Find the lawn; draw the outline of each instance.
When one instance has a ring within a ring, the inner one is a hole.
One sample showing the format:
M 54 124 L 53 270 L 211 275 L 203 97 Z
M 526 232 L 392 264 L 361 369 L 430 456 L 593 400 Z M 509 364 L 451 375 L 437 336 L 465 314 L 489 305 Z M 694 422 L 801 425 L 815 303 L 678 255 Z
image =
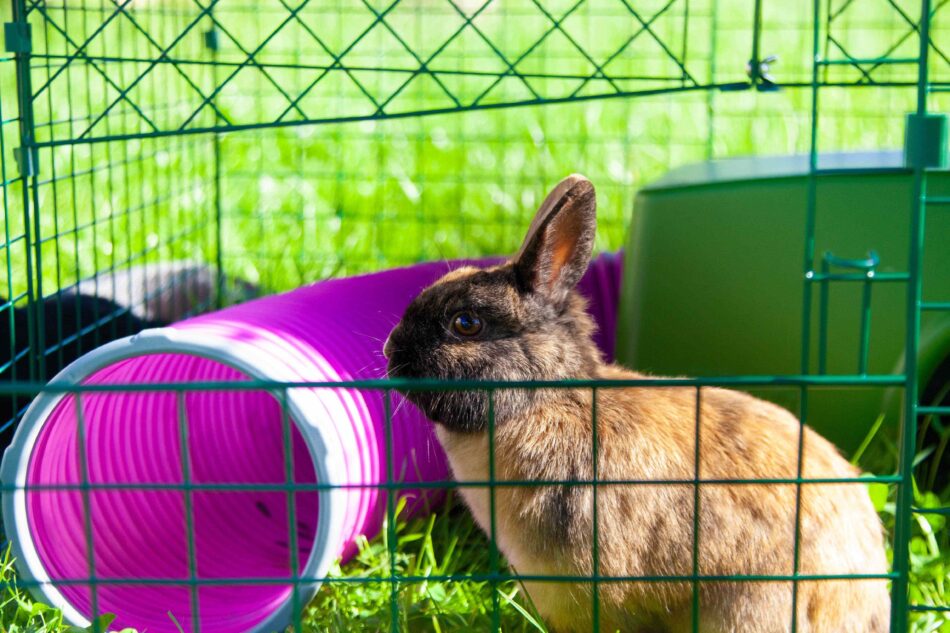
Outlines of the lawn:
M 24 223 L 24 182 L 16 168 L 17 129 L 16 74 L 11 54 L 0 58 L 0 162 L 4 212 L 6 283 L 0 294 L 23 304 L 29 280 L 44 296 L 94 276 L 106 281 L 110 270 L 173 259 L 220 262 L 228 274 L 255 282 L 269 293 L 317 280 L 431 259 L 506 253 L 516 249 L 530 215 L 549 186 L 570 172 L 584 172 L 598 187 L 600 249 L 619 248 L 632 214 L 635 191 L 677 165 L 713 158 L 807 152 L 811 142 L 811 91 L 802 87 L 771 92 L 707 90 L 423 116 L 270 128 L 216 135 L 143 136 L 139 108 L 161 129 L 175 129 L 200 103 L 179 71 L 160 64 L 102 120 L 96 115 L 119 97 L 91 60 L 119 87 L 131 86 L 157 52 L 140 30 L 167 45 L 196 13 L 194 2 L 135 0 L 128 10 L 142 30 L 123 16 L 84 49 L 88 57 L 57 73 L 76 43 L 91 35 L 112 10 L 108 3 L 49 3 L 45 19 L 33 11 L 35 115 L 38 139 L 55 143 L 84 134 L 104 138 L 132 135 L 131 140 L 57 145 L 40 150 L 35 196 L 27 198 L 29 222 Z M 417 575 L 469 574 L 490 571 L 489 545 L 458 502 L 429 515 L 396 525 L 397 559 L 389 559 L 388 532 L 367 543 L 356 559 L 332 572 L 338 577 L 379 576 L 381 582 L 357 586 L 344 581 L 328 583 L 303 615 L 304 631 L 386 631 L 392 622 L 390 570 Z M 701 83 L 742 82 L 751 50 L 752 1 L 667 2 L 633 2 L 647 17 L 662 12 L 651 25 L 656 37 L 640 36 L 609 72 L 621 78 L 680 72 L 656 42 L 667 45 Z M 407 585 L 399 591 L 397 617 L 409 631 L 483 630 L 496 621 L 506 631 L 545 630 L 517 584 L 467 581 Z M 822 89 L 816 138 L 821 151 L 899 149 L 903 142 L 903 114 L 914 106 L 914 89 L 862 85 Z M 915 41 L 899 11 L 914 15 L 910 1 L 834 2 L 840 12 L 819 47 L 828 57 L 913 56 Z M 185 74 L 208 94 L 287 14 L 286 7 L 277 0 L 259 3 L 222 2 L 218 13 L 218 59 L 232 66 L 184 65 Z M 763 55 L 778 54 L 773 72 L 782 83 L 811 81 L 812 3 L 765 2 L 760 42 Z M 913 601 L 928 604 L 950 604 L 950 544 L 945 515 L 916 517 L 912 550 Z M 218 115 L 206 106 L 194 120 L 201 125 L 274 121 L 287 104 L 261 72 L 245 68 L 216 95 Z M 564 28 L 593 58 L 603 60 L 637 29 L 623 3 L 590 0 L 564 21 Z M 275 81 L 295 96 L 316 77 L 306 65 L 327 63 L 305 28 L 296 24 L 260 51 Z M 474 20 L 512 60 L 551 24 L 530 0 L 499 3 Z M 404 1 L 391 22 L 414 50 L 433 52 L 432 38 L 459 26 L 459 9 L 471 16 L 481 3 Z M 518 66 L 540 95 L 562 95 L 565 75 L 591 72 L 570 41 L 558 31 Z M 16 585 L 10 558 L 3 560 L 0 631 L 67 631 L 58 614 L 31 601 Z M 332 50 L 344 45 L 367 17 L 366 5 L 342 0 L 314 4 L 300 13 Z M 363 93 L 337 71 L 300 103 L 310 118 L 346 117 L 368 111 Z M 498 72 L 498 57 L 475 36 L 442 53 L 445 67 L 472 73 L 451 90 L 465 97 L 484 87 L 476 72 Z M 375 34 L 354 50 L 350 64 L 364 68 L 411 65 L 404 49 L 387 34 Z M 445 98 L 438 85 L 413 86 L 392 102 L 393 111 L 438 108 Z M 876 458 L 861 464 L 869 473 L 893 473 L 895 452 L 888 438 L 877 438 Z M 202 33 L 211 26 L 206 20 L 170 56 L 208 60 Z M 391 91 L 396 74 L 360 69 L 361 84 L 373 95 Z M 914 614 L 914 631 L 950 631 L 948 614 Z M 893 490 L 870 489 L 887 528 L 893 525 Z M 864 70 L 845 66 L 827 68 L 827 81 L 861 82 Z M 913 80 L 913 67 L 879 68 L 878 81 Z M 918 493 L 917 506 L 934 507 L 950 505 L 950 492 Z M 935 43 L 950 40 L 950 6 L 934 20 Z M 497 101 L 524 99 L 523 86 L 504 84 Z M 648 89 L 661 84 L 653 80 L 625 79 L 624 90 Z M 933 75 L 947 82 L 950 65 L 934 55 Z M 950 110 L 950 92 L 930 96 L 934 109 Z M 564 13 L 572 5 L 551 1 L 550 11 Z M 39 252 L 27 253 L 26 226 Z M 610 90 L 599 78 L 588 90 Z
M 530 213 L 551 184 L 572 171 L 587 174 L 598 188 L 600 249 L 618 248 L 629 222 L 635 190 L 675 166 L 712 157 L 806 153 L 810 146 L 811 90 L 697 90 L 632 98 L 605 98 L 543 106 L 476 110 L 464 113 L 258 129 L 238 133 L 155 136 L 138 110 L 161 132 L 176 130 L 203 102 L 182 76 L 216 99 L 215 109 L 233 125 L 294 123 L 294 116 L 280 116 L 289 95 L 301 94 L 320 74 L 306 66 L 323 60 L 313 37 L 293 21 L 262 45 L 289 12 L 276 0 L 254 6 L 231 0 L 216 7 L 220 67 L 211 67 L 202 34 L 213 25 L 202 21 L 174 46 L 170 57 L 202 62 L 178 65 L 115 61 L 118 50 L 126 59 L 149 60 L 194 20 L 195 4 L 184 0 L 134 0 L 128 18 L 116 18 L 83 49 L 90 61 L 63 62 L 114 13 L 108 6 L 57 4 L 31 14 L 36 33 L 33 81 L 37 140 L 51 143 L 136 136 L 128 141 L 64 144 L 40 151 L 31 237 L 42 244 L 35 277 L 44 295 L 115 268 L 176 258 L 222 261 L 226 270 L 277 292 L 317 279 L 436 258 L 512 252 Z M 645 16 L 660 15 L 624 49 L 638 24 L 619 0 L 587 0 L 564 21 L 563 30 L 595 60 L 622 50 L 605 69 L 619 89 L 631 91 L 677 87 L 684 82 L 649 77 L 681 77 L 680 62 L 699 85 L 744 82 L 750 51 L 752 6 L 744 0 L 673 1 L 641 0 L 636 7 Z M 880 87 L 880 83 L 916 80 L 914 66 L 885 64 L 875 68 L 871 84 L 855 66 L 825 66 L 822 81 L 856 84 L 822 89 L 816 138 L 819 151 L 899 149 L 903 143 L 903 114 L 915 107 L 915 89 Z M 552 25 L 530 0 L 510 0 L 488 6 L 473 22 L 510 61 L 531 52 L 516 66 L 536 94 L 554 100 L 572 92 L 559 75 L 584 75 L 593 68 L 559 30 L 531 48 Z M 913 31 L 886 0 L 845 3 L 818 47 L 830 58 L 844 57 L 838 46 L 858 57 L 914 55 Z M 12 55 L 0 59 L 0 131 L 7 253 L 7 296 L 19 296 L 26 288 L 22 182 L 17 176 L 16 75 Z M 812 19 L 809 3 L 765 3 L 760 42 L 762 53 L 780 57 L 771 70 L 777 79 L 795 85 L 811 82 Z M 404 73 L 361 69 L 359 87 L 340 72 L 326 75 L 301 105 L 307 117 L 321 120 L 372 113 L 366 92 L 380 102 Z M 418 54 L 429 53 L 461 22 L 454 4 L 429 0 L 401 0 L 391 16 L 392 27 Z M 462 102 L 501 62 L 479 37 L 459 36 L 432 63 L 446 72 L 467 72 L 450 87 Z M 372 17 L 360 2 L 305 4 L 300 21 L 330 47 L 343 47 Z M 378 27 L 346 56 L 358 68 L 412 67 L 406 50 Z M 388 106 L 393 114 L 441 107 L 446 94 L 437 86 L 417 79 Z M 490 104 L 526 98 L 505 79 L 486 99 Z M 934 43 L 947 38 L 949 8 L 934 19 Z M 586 83 L 580 96 L 616 93 L 600 78 Z M 222 124 L 208 105 L 186 127 Z M 950 65 L 934 53 L 933 77 L 947 81 Z M 950 109 L 948 92 L 930 96 L 934 109 Z M 257 47 L 256 60 L 270 70 L 237 66 Z M 566 12 L 570 4 L 551 2 L 547 9 Z M 124 101 L 113 86 L 131 87 Z
M 388 631 L 393 623 L 393 600 L 400 631 L 488 631 L 496 622 L 504 632 L 547 631 L 516 581 L 492 583 L 463 578 L 473 574 L 483 575 L 491 570 L 490 545 L 461 504 L 451 500 L 445 507 L 425 517 L 396 524 L 397 547 L 395 559 L 390 559 L 387 528 L 378 538 L 362 544 L 360 554 L 344 566 L 334 566 L 330 572 L 331 578 L 301 615 L 302 631 L 315 632 Z M 945 516 L 927 515 L 916 522 L 911 547 L 911 600 L 919 604 L 947 605 L 950 594 L 950 543 Z M 59 612 L 32 601 L 24 591 L 15 588 L 15 573 L 8 555 L 0 567 L 0 581 L 12 583 L 0 599 L 0 631 L 15 633 L 80 633 L 62 622 Z M 932 633 L 950 630 L 950 621 L 945 614 L 913 614 L 911 632 Z M 463 579 L 451 581 L 437 580 L 401 585 L 394 598 L 389 578 L 393 567 L 397 574 L 417 577 L 458 575 Z M 871 492 L 887 529 L 893 526 L 894 500 L 885 487 Z M 920 493 L 915 503 L 921 507 L 947 506 L 948 494 L 941 501 L 936 495 Z M 352 577 L 379 577 L 379 582 L 345 582 Z

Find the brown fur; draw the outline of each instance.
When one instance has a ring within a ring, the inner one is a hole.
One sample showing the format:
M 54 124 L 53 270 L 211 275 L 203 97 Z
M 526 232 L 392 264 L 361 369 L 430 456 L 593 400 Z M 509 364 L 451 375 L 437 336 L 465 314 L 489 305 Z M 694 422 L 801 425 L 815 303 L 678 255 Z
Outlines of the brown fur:
M 700 480 L 716 480 L 699 486 L 698 573 L 708 575 L 793 575 L 797 488 L 794 484 L 728 484 L 722 480 L 796 478 L 801 424 L 786 410 L 743 393 L 720 388 L 646 387 L 597 389 L 597 542 L 601 576 L 630 577 L 688 576 L 693 573 L 693 535 L 696 506 L 696 441 L 700 446 L 698 470 Z M 497 545 L 520 575 L 592 576 L 594 542 L 592 485 L 504 486 L 505 481 L 593 480 L 593 395 L 590 389 L 548 389 L 539 391 L 499 390 L 495 396 L 495 519 Z M 508 268 L 530 279 L 532 271 L 517 271 L 525 252 L 535 251 L 532 266 L 543 266 L 535 285 L 493 293 L 511 306 L 503 313 L 524 326 L 497 326 L 498 339 L 444 340 L 417 353 L 432 363 L 430 376 L 458 377 L 482 377 L 507 379 L 546 378 L 640 379 L 646 376 L 602 362 L 589 337 L 595 328 L 578 295 L 557 287 L 559 278 L 572 287 L 580 275 L 563 267 L 587 266 L 592 238 L 578 239 L 580 254 L 567 247 L 563 233 L 546 218 L 536 219 L 526 245 Z M 880 523 L 862 484 L 806 484 L 801 487 L 800 574 L 884 574 L 887 570 Z M 791 631 L 793 588 L 790 581 L 705 581 L 699 584 L 700 630 L 709 633 Z M 874 633 L 886 631 L 890 608 L 886 580 L 863 581 L 801 581 L 797 593 L 797 630 L 803 633 Z M 688 581 L 627 581 L 601 581 L 598 591 L 602 631 L 690 631 L 693 584 Z M 454 399 L 420 395 L 415 399 L 438 423 L 437 432 L 458 481 L 488 481 L 488 429 L 473 422 L 457 423 L 453 408 L 485 414 L 477 395 L 459 395 Z M 526 589 L 549 626 L 556 631 L 592 631 L 592 583 L 526 582 Z M 850 478 L 858 473 L 826 440 L 804 426 L 802 470 L 804 478 Z M 572 214 L 559 225 L 576 234 L 593 221 L 592 187 L 575 179 L 542 214 Z M 504 266 L 489 272 L 472 269 L 454 273 L 425 292 L 443 302 L 457 295 L 456 286 L 474 286 L 474 296 L 511 276 Z M 489 489 L 464 487 L 459 490 L 482 529 L 490 531 Z M 385 350 L 394 368 L 393 354 L 416 358 L 404 350 L 426 331 L 403 324 L 396 328 Z M 529 322 L 541 294 L 553 321 Z M 646 483 L 610 484 L 611 480 L 638 480 Z

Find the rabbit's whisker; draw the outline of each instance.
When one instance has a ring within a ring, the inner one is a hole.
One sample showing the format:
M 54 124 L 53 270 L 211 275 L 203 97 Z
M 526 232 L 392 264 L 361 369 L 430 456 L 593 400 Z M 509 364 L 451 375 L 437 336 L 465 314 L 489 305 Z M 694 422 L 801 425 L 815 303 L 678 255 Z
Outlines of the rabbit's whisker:
M 400 397 L 399 402 L 396 407 L 391 414 L 393 418 L 398 414 L 401 409 L 405 406 L 408 401 L 405 397 Z

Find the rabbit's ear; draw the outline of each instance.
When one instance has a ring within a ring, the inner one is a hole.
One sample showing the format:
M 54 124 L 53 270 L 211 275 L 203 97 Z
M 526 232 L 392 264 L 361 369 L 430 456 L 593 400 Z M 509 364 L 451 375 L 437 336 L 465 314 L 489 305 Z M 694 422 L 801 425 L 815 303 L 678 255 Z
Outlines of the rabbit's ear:
M 519 283 L 523 289 L 544 295 L 557 305 L 565 301 L 588 267 L 593 249 L 596 230 L 596 200 L 594 188 L 591 182 L 583 176 L 575 174 L 564 179 L 548 194 L 534 217 L 521 248 L 512 260 Z

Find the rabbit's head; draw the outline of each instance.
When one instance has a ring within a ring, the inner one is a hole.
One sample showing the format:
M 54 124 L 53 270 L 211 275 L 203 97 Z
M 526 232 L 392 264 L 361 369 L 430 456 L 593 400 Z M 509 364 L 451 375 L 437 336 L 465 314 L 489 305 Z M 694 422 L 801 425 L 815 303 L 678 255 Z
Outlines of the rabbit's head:
M 411 303 L 384 345 L 389 377 L 503 381 L 551 380 L 590 378 L 603 360 L 591 338 L 595 325 L 585 311 L 585 302 L 574 289 L 589 265 L 596 231 L 595 187 L 585 178 L 574 174 L 558 184 L 541 205 L 517 254 L 505 264 L 485 269 L 467 267 L 454 270 L 424 290 Z M 551 392 L 524 389 L 500 389 L 491 399 L 485 389 L 458 391 L 409 391 L 406 396 L 436 422 L 458 432 L 478 432 L 488 428 L 490 408 L 496 424 L 502 424 L 537 404 Z

